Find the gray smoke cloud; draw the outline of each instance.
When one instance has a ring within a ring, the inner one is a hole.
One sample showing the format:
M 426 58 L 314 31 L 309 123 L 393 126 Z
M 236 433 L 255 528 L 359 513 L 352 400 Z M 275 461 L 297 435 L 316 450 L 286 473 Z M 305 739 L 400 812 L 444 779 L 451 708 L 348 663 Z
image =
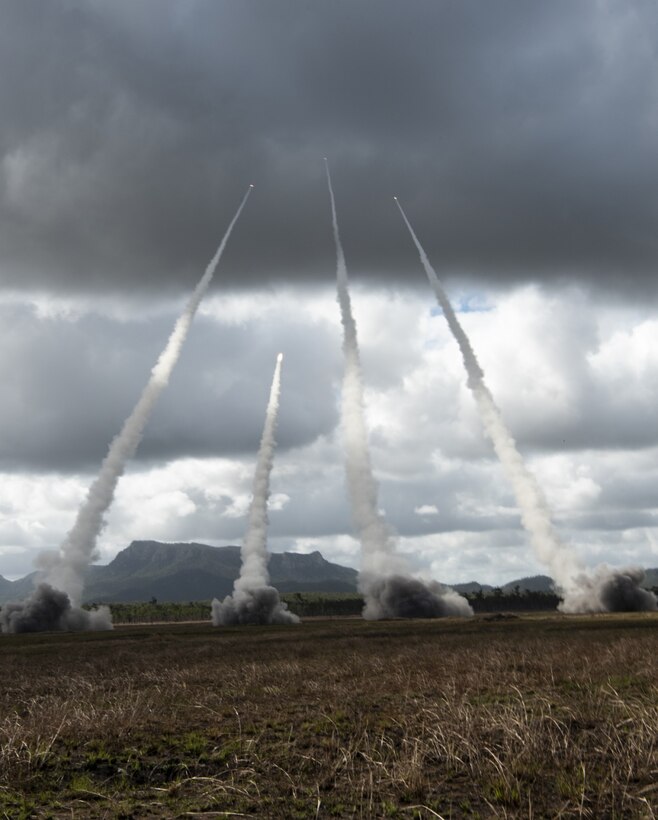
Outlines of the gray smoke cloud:
M 559 537 L 553 526 L 547 502 L 534 476 L 527 468 L 484 380 L 484 373 L 476 357 L 470 341 L 458 320 L 445 291 L 398 199 L 394 197 L 395 201 L 420 257 L 421 262 L 451 331 L 458 344 L 467 374 L 467 384 L 473 395 L 485 430 L 491 441 L 512 487 L 520 510 L 522 522 L 538 558 L 549 570 L 563 599 L 562 610 L 568 612 L 633 611 L 637 609 L 655 609 L 655 597 L 639 587 L 644 573 L 640 570 L 613 570 L 605 566 L 598 568 L 592 576 L 587 574 L 583 565 Z
M 330 199 L 334 240 L 336 252 L 337 297 L 340 309 L 343 334 L 344 369 L 341 410 L 348 489 L 353 519 L 360 539 L 362 551 L 359 587 L 365 598 L 364 617 L 370 619 L 389 617 L 435 617 L 447 613 L 443 611 L 453 596 L 443 599 L 443 588 L 438 585 L 429 586 L 410 576 L 407 563 L 398 552 L 395 536 L 378 509 L 378 489 L 372 469 L 364 411 L 363 383 L 356 323 L 352 311 L 345 257 L 339 231 L 334 195 L 328 162 L 325 157 L 325 166 Z M 470 605 L 463 599 L 463 604 L 453 614 L 473 614 Z M 434 601 L 430 608 L 428 600 Z
M 39 584 L 32 594 L 24 602 L 6 603 L 0 612 L 0 630 L 4 633 L 19 633 L 49 631 L 99 631 L 112 629 L 112 622 L 109 608 L 105 606 L 90 610 L 85 610 L 72 604 L 70 598 L 65 592 L 55 589 L 46 582 Z
M 249 186 L 218 248 L 193 292 L 183 312 L 177 321 L 165 347 L 152 370 L 150 378 L 132 412 L 125 422 L 120 432 L 113 440 L 99 472 L 78 512 L 75 523 L 57 552 L 45 552 L 40 557 L 39 562 L 46 571 L 47 587 L 41 587 L 21 605 L 14 605 L 13 613 L 19 612 L 15 606 L 23 606 L 23 613 L 40 613 L 29 622 L 40 625 L 40 629 L 59 629 L 63 616 L 65 621 L 71 620 L 73 611 L 79 623 L 85 622 L 79 610 L 83 589 L 85 573 L 95 554 L 97 539 L 104 524 L 104 515 L 112 502 L 116 486 L 128 460 L 134 455 L 156 401 L 168 383 L 201 300 L 207 290 L 232 231 L 244 207 L 253 186 Z M 72 610 L 68 613 L 63 598 L 55 596 L 59 604 L 55 606 L 49 590 L 53 588 L 67 600 Z M 47 613 L 52 613 L 53 620 L 47 620 Z
M 281 371 L 283 355 L 278 353 L 268 402 L 253 484 L 253 494 L 248 517 L 247 530 L 241 549 L 242 564 L 239 577 L 235 580 L 233 593 L 221 602 L 214 598 L 211 605 L 211 619 L 214 626 L 226 625 L 299 623 L 299 618 L 288 610 L 286 604 L 280 600 L 279 592 L 269 584 L 267 537 L 268 516 L 267 505 L 270 492 L 270 478 L 273 466 L 276 427 L 279 407 Z
M 458 616 L 467 617 L 473 614 L 472 608 L 466 599 L 453 590 L 436 582 L 426 583 L 408 576 L 391 575 L 384 577 L 376 577 L 371 580 L 369 586 L 370 596 L 363 616 L 372 620 L 397 617 L 408 618 L 433 618 L 447 616 Z
M 300 622 L 299 617 L 288 610 L 287 606 L 280 598 L 278 590 L 270 585 L 263 585 L 258 587 L 234 589 L 233 595 L 226 596 L 222 603 L 217 599 L 212 600 L 212 625 L 217 626 L 249 625 L 296 624 Z
M 615 569 L 602 564 L 593 573 L 579 575 L 577 588 L 568 591 L 558 608 L 565 613 L 627 612 L 658 611 L 658 600 L 653 592 L 640 587 L 646 575 L 642 568 L 635 567 Z

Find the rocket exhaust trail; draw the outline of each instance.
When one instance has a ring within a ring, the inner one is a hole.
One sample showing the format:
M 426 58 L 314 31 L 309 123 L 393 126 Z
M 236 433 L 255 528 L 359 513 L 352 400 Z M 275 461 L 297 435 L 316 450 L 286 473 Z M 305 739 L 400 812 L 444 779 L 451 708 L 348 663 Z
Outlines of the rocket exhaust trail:
M 546 500 L 534 476 L 527 468 L 484 380 L 484 375 L 468 338 L 457 318 L 445 291 L 398 199 L 393 197 L 419 254 L 421 262 L 451 331 L 460 349 L 467 375 L 467 384 L 473 395 L 485 430 L 511 483 L 520 510 L 522 522 L 540 561 L 547 566 L 563 597 L 560 608 L 569 612 L 592 611 L 610 611 L 614 609 L 629 608 L 629 601 L 633 601 L 632 609 L 656 609 L 655 596 L 639 588 L 636 569 L 617 571 L 606 569 L 605 579 L 595 580 L 586 576 L 584 567 L 562 541 L 554 529 Z M 650 600 L 646 596 L 653 596 L 653 607 Z
M 474 396 L 485 429 L 512 484 L 525 528 L 529 533 L 539 558 L 550 567 L 553 578 L 563 587 L 568 587 L 574 578 L 582 569 L 554 531 L 543 495 L 534 477 L 526 468 L 521 456 L 484 381 L 484 375 L 467 336 L 458 320 L 440 281 L 405 214 L 397 198 L 396 203 L 419 254 L 424 269 L 451 331 L 459 347 L 467 374 L 467 383 Z
M 410 576 L 408 564 L 398 552 L 394 535 L 378 509 L 378 489 L 372 470 L 364 412 L 363 384 L 356 325 L 352 311 L 345 258 L 339 232 L 334 195 L 328 162 L 324 158 L 331 207 L 332 223 L 337 261 L 337 295 L 341 316 L 345 365 L 342 389 L 342 404 L 341 409 L 348 490 L 354 523 L 361 543 L 362 553 L 359 587 L 365 598 L 364 617 L 368 619 L 391 617 L 436 617 L 442 615 L 471 615 L 472 611 L 467 601 L 452 590 L 435 583 L 428 585 Z
M 39 629 L 69 629 L 71 620 L 67 614 L 72 607 L 78 613 L 83 589 L 85 572 L 94 557 L 97 539 L 104 523 L 103 518 L 113 499 L 115 488 L 128 460 L 134 455 L 154 405 L 168 383 L 201 300 L 206 292 L 235 225 L 246 203 L 253 186 L 249 186 L 218 248 L 193 292 L 183 312 L 177 321 L 164 349 L 152 370 L 151 375 L 136 405 L 117 436 L 113 440 L 99 472 L 79 510 L 75 523 L 57 552 L 42 554 L 41 562 L 46 570 L 46 584 L 37 588 L 25 604 L 14 604 L 8 620 L 3 609 L 0 625 L 3 631 L 36 631 L 35 624 L 40 624 Z M 35 609 L 51 612 L 50 626 L 43 628 L 44 618 L 27 618 L 28 611 Z M 61 610 L 52 606 L 52 590 L 63 593 L 66 601 L 59 600 Z M 48 592 L 48 607 L 39 599 Z M 107 611 L 106 628 L 111 628 L 111 620 Z M 20 618 L 23 611 L 26 616 L 25 622 Z M 83 625 L 80 629 L 91 628 Z
M 54 586 L 67 592 L 74 603 L 78 603 L 82 592 L 84 573 L 93 556 L 97 538 L 103 525 L 103 516 L 112 502 L 115 488 L 128 460 L 133 456 L 142 437 L 146 423 L 158 398 L 168 383 L 199 305 L 209 286 L 233 229 L 245 205 L 251 191 L 251 186 L 245 194 L 216 252 L 196 286 L 183 312 L 177 321 L 164 349 L 152 370 L 149 380 L 132 412 L 111 444 L 98 476 L 92 485 L 80 509 L 74 525 L 60 548 L 59 554 L 48 572 L 48 579 Z
M 213 599 L 211 607 L 211 617 L 213 626 L 247 624 L 299 623 L 299 617 L 288 610 L 286 604 L 280 600 L 278 591 L 269 584 L 267 537 L 267 504 L 270 493 L 270 482 L 275 446 L 275 435 L 279 405 L 281 369 L 283 356 L 279 352 L 277 359 L 266 412 L 266 417 L 259 450 L 253 485 L 253 495 L 248 517 L 247 530 L 241 549 L 242 564 L 239 577 L 235 580 L 233 594 L 226 597 L 223 602 Z
M 345 365 L 342 389 L 342 415 L 348 487 L 354 520 L 362 543 L 362 574 L 379 573 L 390 562 L 392 571 L 405 571 L 406 567 L 401 557 L 395 554 L 395 546 L 392 533 L 378 510 L 377 487 L 372 470 L 365 423 L 363 389 L 356 325 L 352 312 L 345 259 L 339 232 L 334 196 L 328 164 L 325 158 L 326 172 L 331 205 L 333 231 L 337 258 L 337 295 L 344 335 L 343 346 Z

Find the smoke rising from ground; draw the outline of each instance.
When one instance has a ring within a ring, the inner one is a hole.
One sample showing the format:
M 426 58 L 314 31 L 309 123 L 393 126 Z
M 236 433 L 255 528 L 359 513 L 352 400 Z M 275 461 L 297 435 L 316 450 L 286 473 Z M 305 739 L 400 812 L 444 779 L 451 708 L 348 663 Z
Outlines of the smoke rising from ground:
M 474 612 L 466 599 L 453 590 L 436 582 L 426 583 L 408 576 L 389 575 L 384 577 L 376 577 L 370 580 L 369 587 L 370 595 L 365 603 L 364 618 L 372 620 L 397 617 L 417 617 L 432 618 L 446 616 L 471 616 Z
M 644 570 L 636 567 L 616 569 L 603 565 L 595 569 L 592 573 L 578 576 L 576 587 L 567 591 L 559 607 L 564 613 L 627 612 L 658 611 L 658 600 L 653 592 L 640 586 L 645 576 Z
M 217 599 L 213 599 L 211 619 L 214 626 L 291 624 L 296 624 L 301 621 L 297 615 L 289 611 L 285 602 L 281 601 L 278 590 L 270 585 L 264 585 L 259 587 L 249 588 L 234 588 L 233 594 L 228 596 L 221 602 Z
M 539 560 L 548 568 L 564 599 L 563 611 L 578 612 L 620 611 L 623 605 L 634 611 L 640 601 L 648 601 L 646 592 L 638 586 L 644 573 L 634 570 L 616 571 L 602 566 L 592 578 L 588 577 L 583 566 L 555 532 L 545 498 L 535 478 L 527 468 L 484 380 L 484 375 L 469 340 L 456 315 L 440 281 L 396 196 L 395 201 L 420 257 L 423 267 L 450 329 L 459 347 L 467 374 L 467 384 L 473 395 L 485 430 L 512 485 L 523 523 Z
M 267 537 L 268 514 L 267 505 L 270 492 L 270 480 L 276 443 L 275 436 L 279 404 L 282 354 L 278 354 L 268 402 L 253 484 L 253 496 L 248 515 L 247 530 L 241 549 L 242 564 L 239 577 L 235 580 L 233 593 L 225 598 L 223 602 L 213 599 L 211 607 L 211 617 L 213 626 L 250 624 L 299 623 L 299 617 L 287 610 L 287 605 L 281 601 L 278 591 L 269 584 Z
M 48 590 L 55 592 L 62 591 L 74 612 L 79 613 L 85 573 L 95 554 L 97 538 L 104 524 L 103 517 L 112 502 L 117 483 L 124 471 L 127 462 L 135 452 L 153 408 L 161 393 L 167 385 L 188 333 L 192 320 L 207 289 L 233 229 L 244 207 L 253 186 L 249 186 L 218 248 L 193 292 L 182 314 L 177 321 L 166 346 L 152 370 L 150 378 L 132 412 L 111 444 L 99 472 L 78 512 L 75 523 L 57 552 L 42 553 L 40 563 L 46 571 L 46 580 L 51 586 L 41 586 L 22 605 L 15 605 L 11 615 L 14 623 L 21 619 L 15 606 L 22 606 L 24 614 L 31 624 L 40 624 L 41 629 L 55 629 L 62 620 L 69 622 L 71 618 L 62 599 L 56 596 L 58 604 L 53 603 L 53 597 Z M 53 620 L 49 622 L 45 616 L 52 613 Z
M 89 611 L 73 605 L 68 595 L 46 583 L 41 583 L 25 601 L 5 604 L 0 612 L 0 630 L 4 633 L 19 633 L 49 631 L 99 631 L 112 629 L 112 622 L 109 607 L 103 606 Z
M 337 297 L 340 309 L 343 334 L 344 369 L 341 410 L 348 490 L 353 518 L 362 547 L 359 587 L 365 598 L 364 618 L 373 619 L 391 617 L 435 617 L 448 612 L 441 611 L 445 602 L 441 597 L 443 588 L 438 585 L 430 587 L 410 577 L 407 563 L 398 552 L 394 535 L 378 508 L 378 490 L 372 468 L 365 420 L 362 375 L 356 324 L 352 311 L 345 258 L 339 231 L 334 195 L 328 163 L 325 157 L 325 164 L 331 207 L 333 233 L 336 251 Z M 465 599 L 461 599 L 468 612 L 456 611 L 449 614 L 473 614 Z M 433 614 L 429 614 L 428 598 L 434 600 Z M 402 591 L 403 587 L 410 591 L 405 595 Z

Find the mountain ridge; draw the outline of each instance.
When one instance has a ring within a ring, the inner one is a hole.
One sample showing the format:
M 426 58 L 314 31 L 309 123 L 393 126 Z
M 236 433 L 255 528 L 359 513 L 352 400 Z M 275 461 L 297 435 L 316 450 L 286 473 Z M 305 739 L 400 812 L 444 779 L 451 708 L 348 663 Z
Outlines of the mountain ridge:
M 180 542 L 134 541 L 106 565 L 92 565 L 88 571 L 83 594 L 83 601 L 113 603 L 157 599 L 163 601 L 180 602 L 224 597 L 232 591 L 234 581 L 239 573 L 241 561 L 239 546 L 216 547 L 195 542 L 187 543 Z M 269 569 L 272 584 L 281 592 L 356 592 L 357 571 L 325 560 L 319 551 L 310 553 L 274 553 L 270 554 Z M 25 597 L 33 588 L 36 572 L 12 582 L 0 577 L 0 604 Z
M 216 547 L 196 542 L 161 542 L 150 540 L 137 540 L 119 552 L 108 565 L 91 565 L 84 588 L 84 601 L 113 603 L 151 600 L 180 602 L 221 598 L 230 593 L 240 568 L 240 548 L 236 546 Z M 269 565 L 271 582 L 281 592 L 356 592 L 358 571 L 326 560 L 318 550 L 311 553 L 271 553 Z M 505 593 L 529 591 L 551 592 L 553 584 L 551 578 L 544 575 L 522 577 L 497 587 L 473 581 L 450 585 L 458 592 L 466 594 L 485 594 L 499 588 Z M 34 572 L 13 582 L 0 576 L 0 604 L 27 597 L 39 573 Z M 658 586 L 658 569 L 646 569 L 645 586 Z

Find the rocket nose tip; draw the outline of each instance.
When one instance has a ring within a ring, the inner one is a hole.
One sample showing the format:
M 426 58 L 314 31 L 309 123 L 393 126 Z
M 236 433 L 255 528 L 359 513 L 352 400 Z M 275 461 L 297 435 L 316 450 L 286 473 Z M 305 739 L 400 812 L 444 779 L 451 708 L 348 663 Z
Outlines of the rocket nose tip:
M 281 362 L 283 358 L 283 355 L 280 351 L 277 356 L 277 362 Z

